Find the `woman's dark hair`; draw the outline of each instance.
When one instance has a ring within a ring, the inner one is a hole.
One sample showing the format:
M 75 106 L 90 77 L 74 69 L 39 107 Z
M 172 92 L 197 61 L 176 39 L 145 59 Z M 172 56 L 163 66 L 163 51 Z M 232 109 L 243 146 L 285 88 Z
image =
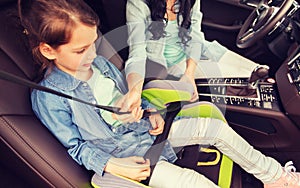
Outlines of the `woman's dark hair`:
M 99 26 L 99 19 L 97 15 L 86 3 L 81 0 L 19 0 L 18 5 L 21 22 L 24 28 L 24 32 L 28 37 L 30 46 L 32 50 L 33 57 L 35 61 L 39 63 L 41 67 L 41 71 L 43 71 L 48 67 L 53 66 L 53 63 L 47 59 L 40 53 L 39 48 L 40 43 L 45 43 L 56 49 L 61 45 L 66 44 L 70 41 L 72 32 L 75 26 L 79 23 L 84 24 L 88 26 Z
M 166 0 L 147 0 L 147 4 L 149 8 L 151 13 L 151 17 L 153 22 L 149 25 L 148 30 L 153 34 L 152 38 L 153 40 L 157 40 L 166 35 L 165 30 L 164 31 L 167 21 L 164 16 L 166 12 Z M 182 15 L 183 20 L 182 21 L 179 28 L 179 33 L 178 35 L 181 39 L 181 41 L 185 46 L 190 39 L 191 41 L 191 37 L 189 35 L 189 31 L 188 33 L 191 23 L 191 10 L 195 3 L 195 0 L 179 0 L 179 9 L 177 13 L 177 22 L 179 26 L 179 15 Z

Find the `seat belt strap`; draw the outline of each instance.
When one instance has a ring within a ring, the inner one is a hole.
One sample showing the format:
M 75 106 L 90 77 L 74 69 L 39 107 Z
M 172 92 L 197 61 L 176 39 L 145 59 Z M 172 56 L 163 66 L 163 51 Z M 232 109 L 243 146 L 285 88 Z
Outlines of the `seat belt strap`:
M 223 154 L 221 163 L 219 173 L 218 185 L 222 188 L 230 188 L 232 178 L 233 166 L 233 162 L 230 158 Z
M 86 101 L 80 99 L 63 93 L 57 91 L 40 85 L 36 83 L 20 77 L 14 75 L 4 71 L 0 70 L 0 79 L 6 80 L 13 83 L 29 87 L 30 88 L 46 92 L 56 95 L 72 100 L 82 103 L 108 111 L 113 113 L 120 114 L 127 114 L 131 112 L 122 112 L 121 113 L 120 108 L 109 106 L 105 106 L 97 104 L 90 103 Z M 153 114 L 166 112 L 166 109 L 161 109 L 163 110 L 158 110 L 155 112 L 150 112 L 146 110 L 144 110 L 143 114 L 143 118 L 148 117 Z
M 157 136 L 157 137 L 151 148 L 149 150 L 144 157 L 149 158 L 151 157 L 153 162 L 155 162 L 151 164 L 152 170 L 155 166 L 156 162 L 157 162 L 162 150 L 171 126 L 171 122 L 172 122 L 174 118 L 181 109 L 182 104 L 180 102 L 176 102 L 171 105 L 169 105 L 166 109 L 158 110 L 155 112 L 151 112 L 144 110 L 143 117 L 148 117 L 154 113 L 158 113 L 167 112 L 165 121 L 166 119 L 170 125 L 164 128 L 169 130 L 163 132 L 163 134 Z M 30 88 L 46 92 L 53 94 L 72 100 L 92 106 L 118 114 L 125 114 L 131 112 L 120 112 L 120 108 L 95 104 L 90 103 L 72 96 L 65 94 L 49 88 L 39 85 L 34 82 L 27 80 L 4 71 L 0 70 L 0 79 L 6 80 L 20 85 L 26 86 Z M 227 157 L 223 157 L 220 169 L 219 180 L 219 184 L 221 187 L 228 188 L 230 187 L 231 179 L 231 173 L 227 172 L 230 169 L 232 173 L 232 161 Z M 151 176 L 149 176 L 145 183 L 148 184 Z
M 171 110 L 167 110 L 167 112 L 165 115 L 164 119 L 165 123 L 163 132 L 157 136 L 151 146 L 147 151 L 143 157 L 150 160 L 150 168 L 151 166 L 150 176 L 147 177 L 147 179 L 142 181 L 143 184 L 148 185 L 149 185 L 150 180 L 155 167 L 164 148 L 166 143 L 167 143 L 167 140 L 172 124 L 175 117 L 181 109 L 183 107 L 182 106 L 186 103 L 178 101 L 180 102 L 174 102 L 170 103 L 167 109 L 173 109 Z M 174 107 L 176 107 L 176 110 L 174 110 Z
M 170 129 L 172 123 L 174 118 L 178 113 L 181 109 L 182 105 L 189 103 L 190 102 L 173 102 L 168 105 L 166 109 L 158 110 L 155 112 L 151 112 L 144 109 L 143 117 L 148 117 L 155 113 L 159 113 L 166 112 L 165 125 L 163 133 L 157 136 L 151 147 L 149 149 L 144 156 L 145 159 L 151 159 L 151 168 L 153 169 L 158 161 L 167 139 Z M 39 90 L 53 94 L 86 104 L 92 106 L 109 111 L 115 113 L 122 114 L 129 113 L 131 112 L 120 112 L 119 108 L 108 106 L 104 106 L 90 103 L 63 93 L 57 91 L 40 85 L 28 80 L 14 75 L 1 70 L 0 71 L 0 79 L 6 80 L 20 85 L 26 86 L 33 89 Z M 146 181 L 145 182 L 148 186 L 151 174 Z M 154 171 L 151 169 L 151 173 Z
M 63 97 L 69 99 L 86 104 L 92 106 L 105 110 L 115 113 L 119 113 L 119 111 L 120 109 L 115 107 L 98 105 L 99 104 L 93 104 L 82 100 L 72 96 L 62 93 L 57 91 L 40 85 L 28 80 L 14 75 L 4 71 L 0 70 L 0 79 L 6 80 L 20 85 L 26 86 L 30 88 L 46 92 Z M 125 112 L 120 112 L 123 113 Z

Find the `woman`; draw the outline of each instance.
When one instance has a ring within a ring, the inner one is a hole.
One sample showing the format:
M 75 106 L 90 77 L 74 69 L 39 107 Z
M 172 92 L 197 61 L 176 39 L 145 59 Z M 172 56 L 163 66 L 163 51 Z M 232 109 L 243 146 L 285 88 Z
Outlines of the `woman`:
M 201 23 L 202 15 L 200 11 L 200 0 L 128 0 L 126 11 L 129 40 L 128 38 L 129 52 L 129 57 L 125 65 L 125 69 L 131 98 L 123 109 L 127 109 L 135 105 L 139 105 L 139 101 L 138 97 L 144 81 L 144 78 L 155 77 L 159 69 L 166 69 L 167 74 L 177 77 L 182 81 L 192 83 L 195 89 L 193 100 L 198 98 L 197 89 L 195 83 L 195 77 L 199 78 L 214 77 L 249 77 L 249 88 L 257 80 L 268 75 L 268 67 L 259 65 L 227 49 L 215 41 L 211 42 L 205 40 L 204 34 L 201 31 Z M 163 74 L 156 77 L 163 78 L 167 77 L 163 72 Z M 161 65 L 152 67 L 147 65 L 156 64 Z M 136 96 L 135 101 L 131 96 Z

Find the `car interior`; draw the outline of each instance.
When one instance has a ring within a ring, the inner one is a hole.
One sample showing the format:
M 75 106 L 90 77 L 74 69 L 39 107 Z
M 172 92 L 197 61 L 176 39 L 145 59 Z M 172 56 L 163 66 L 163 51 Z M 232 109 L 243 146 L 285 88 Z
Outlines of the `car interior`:
M 196 79 L 200 100 L 212 102 L 220 108 L 230 126 L 251 144 L 265 154 L 274 157 L 283 165 L 288 161 L 293 161 L 296 168 L 300 170 L 300 109 L 300 51 L 299 47 L 300 37 L 300 14 L 298 0 L 275 0 L 271 1 L 249 0 L 201 0 L 201 10 L 203 14 L 202 30 L 207 40 L 216 40 L 227 48 L 240 54 L 258 63 L 268 65 L 270 69 L 269 78 L 260 80 L 251 92 L 239 93 L 247 84 L 247 78 L 218 78 Z M 0 185 L 5 187 L 92 187 L 90 180 L 93 173 L 76 163 L 68 154 L 65 148 L 58 141 L 35 116 L 31 108 L 30 95 L 30 88 L 0 79 L 0 174 L 1 180 Z M 39 67 L 35 65 L 28 47 L 26 36 L 18 18 L 17 7 L 17 0 L 0 0 L 0 70 L 7 72 L 28 80 L 35 81 Z M 122 71 L 128 55 L 126 20 L 125 12 L 126 0 L 85 0 L 99 16 L 101 21 L 100 30 L 103 35 L 99 41 L 98 52 L 116 65 Z M 232 188 L 258 188 L 262 187 L 262 183 L 236 165 L 235 164 L 231 184 Z M 195 147 L 188 147 L 178 153 L 179 159 L 176 163 L 187 168 L 191 164 L 186 159 L 194 155 Z M 212 166 L 205 166 L 199 170 L 209 177 L 219 176 Z

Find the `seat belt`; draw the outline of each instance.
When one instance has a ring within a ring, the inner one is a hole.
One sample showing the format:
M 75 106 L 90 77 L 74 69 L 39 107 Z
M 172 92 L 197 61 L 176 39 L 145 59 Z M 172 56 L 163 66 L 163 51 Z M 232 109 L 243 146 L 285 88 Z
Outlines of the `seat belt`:
M 82 103 L 105 110 L 110 112 L 115 113 L 119 115 L 123 114 L 127 114 L 131 112 L 123 112 L 119 110 L 121 109 L 117 107 L 107 106 L 96 104 L 91 103 L 72 96 L 57 91 L 40 85 L 34 82 L 27 80 L 4 71 L 0 70 L 0 79 L 2 79 L 11 82 L 21 85 L 26 86 L 30 88 L 46 92 L 59 96 L 76 101 Z M 153 114 L 163 113 L 167 111 L 168 109 L 164 109 L 158 110 L 154 112 L 149 112 L 151 111 L 144 110 L 142 118 L 144 118 L 148 117 Z M 176 110 L 176 108 L 172 107 L 174 108 L 169 109 L 170 110 Z
M 143 184 L 148 185 L 152 175 L 152 173 L 158 161 L 161 154 L 166 143 L 173 120 L 180 111 L 184 105 L 189 104 L 191 102 L 181 101 L 171 102 L 166 108 L 158 110 L 154 112 L 149 112 L 151 111 L 144 110 L 142 118 L 146 118 L 153 114 L 166 113 L 164 119 L 165 123 L 164 130 L 160 135 L 158 135 L 152 145 L 145 154 L 144 157 L 146 159 L 150 159 L 150 165 L 151 169 L 150 176 L 146 180 L 142 181 Z M 34 82 L 27 80 L 4 71 L 0 70 L 0 79 L 1 79 L 21 85 L 26 86 L 30 88 L 46 92 L 53 94 L 72 100 L 105 110 L 113 113 L 120 114 L 126 114 L 131 112 L 121 112 L 119 107 L 106 106 L 90 103 L 86 101 L 80 99 L 54 90 L 40 85 Z M 230 185 L 231 176 L 223 175 L 228 173 L 228 171 L 225 172 L 226 169 L 232 169 L 232 165 L 230 168 L 230 159 L 228 159 L 227 164 L 225 161 L 226 167 L 221 165 L 220 174 L 224 174 L 220 176 L 219 183 L 224 184 L 224 187 L 229 187 Z
M 186 102 L 176 101 L 178 102 L 171 102 L 166 108 L 158 110 L 154 112 L 149 112 L 151 111 L 144 110 L 142 118 L 148 117 L 153 114 L 164 113 L 165 111 L 165 124 L 163 133 L 157 136 L 151 147 L 149 149 L 144 156 L 145 159 L 150 159 L 151 167 L 151 174 L 148 179 L 144 181 L 144 184 L 148 185 L 154 168 L 159 159 L 159 158 L 166 143 L 171 126 L 174 118 L 178 113 L 183 105 L 188 103 Z M 46 92 L 53 94 L 82 103 L 118 114 L 126 114 L 131 112 L 120 112 L 120 108 L 95 104 L 93 104 L 75 97 L 68 95 L 46 87 L 40 85 L 34 82 L 27 80 L 4 71 L 0 70 L 0 79 L 8 81 L 34 89 Z
M 183 102 L 178 101 L 180 102 L 175 102 L 171 103 L 164 109 L 157 110 L 156 112 L 152 112 L 144 110 L 142 118 L 148 117 L 153 114 L 161 113 L 166 112 L 165 119 L 164 117 L 165 123 L 164 130 L 162 134 L 158 135 L 152 145 L 149 149 L 144 156 L 145 159 L 150 159 L 151 171 L 151 175 L 142 183 L 148 185 L 154 168 L 159 159 L 159 158 L 166 143 L 167 139 L 173 120 L 180 110 L 182 105 L 187 103 Z M 68 95 L 46 87 L 40 85 L 36 83 L 11 74 L 4 71 L 0 70 L 0 79 L 6 80 L 20 85 L 26 86 L 30 88 L 46 92 L 70 99 L 79 102 L 95 107 L 114 113 L 119 114 L 125 114 L 131 112 L 120 112 L 120 108 L 95 104 L 93 104 L 75 97 Z
M 173 120 L 180 110 L 181 110 L 182 102 L 178 101 L 180 102 L 176 102 L 170 103 L 167 109 L 177 107 L 179 107 L 175 110 L 167 110 L 167 112 L 164 118 L 165 123 L 163 132 L 157 136 L 155 140 L 152 145 L 145 154 L 144 157 L 144 159 L 149 159 L 150 161 L 150 166 L 151 170 L 150 172 L 150 176 L 147 177 L 147 179 L 142 181 L 143 184 L 148 185 L 149 185 L 150 180 L 155 167 L 157 163 L 158 162 L 164 147 L 167 142 L 167 140 L 173 121 Z

